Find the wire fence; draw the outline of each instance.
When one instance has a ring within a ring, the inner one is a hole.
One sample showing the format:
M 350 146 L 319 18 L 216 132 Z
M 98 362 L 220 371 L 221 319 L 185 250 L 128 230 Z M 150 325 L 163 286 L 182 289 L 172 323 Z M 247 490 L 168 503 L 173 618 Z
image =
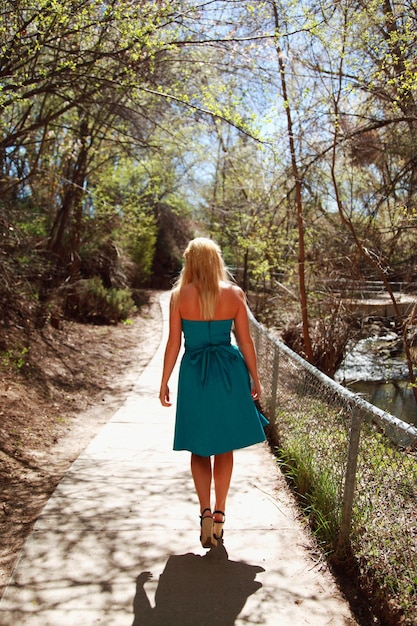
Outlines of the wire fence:
M 277 450 L 277 458 L 294 486 L 323 547 L 336 558 L 354 563 L 361 585 L 387 624 L 417 625 L 417 429 L 367 402 L 320 372 L 267 332 L 252 316 L 251 327 L 257 350 L 260 375 L 263 386 L 263 409 L 271 421 L 270 431 Z

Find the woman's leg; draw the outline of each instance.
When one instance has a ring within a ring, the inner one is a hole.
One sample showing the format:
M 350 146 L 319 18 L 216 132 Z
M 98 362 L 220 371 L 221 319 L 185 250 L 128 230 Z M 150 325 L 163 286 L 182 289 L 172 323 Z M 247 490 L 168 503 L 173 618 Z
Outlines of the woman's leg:
M 210 500 L 211 490 L 212 476 L 211 457 L 203 457 L 192 453 L 191 458 L 191 470 L 196 490 L 200 505 L 200 512 L 203 512 L 206 508 L 211 510 L 211 504 Z
M 226 508 L 226 500 L 230 485 L 233 466 L 233 451 L 217 455 L 215 454 L 213 475 L 214 477 L 215 493 L 216 499 L 215 510 L 223 511 L 224 512 Z M 218 521 L 223 521 L 219 519 Z

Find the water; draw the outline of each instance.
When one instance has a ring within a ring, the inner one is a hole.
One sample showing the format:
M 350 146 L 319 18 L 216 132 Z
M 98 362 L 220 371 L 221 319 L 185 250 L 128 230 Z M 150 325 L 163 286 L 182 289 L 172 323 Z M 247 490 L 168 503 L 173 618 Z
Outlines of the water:
M 413 424 L 417 427 L 417 405 L 410 384 L 405 381 L 400 381 L 380 383 L 371 381 L 361 381 L 347 386 L 351 391 L 361 394 L 364 398 L 376 406 L 386 411 L 408 423 Z
M 352 391 L 360 394 L 367 400 L 376 406 L 391 413 L 400 419 L 417 426 L 417 406 L 411 386 L 408 380 L 408 369 L 405 357 L 396 334 L 388 333 L 383 336 L 366 338 L 361 340 L 350 349 L 334 378 Z

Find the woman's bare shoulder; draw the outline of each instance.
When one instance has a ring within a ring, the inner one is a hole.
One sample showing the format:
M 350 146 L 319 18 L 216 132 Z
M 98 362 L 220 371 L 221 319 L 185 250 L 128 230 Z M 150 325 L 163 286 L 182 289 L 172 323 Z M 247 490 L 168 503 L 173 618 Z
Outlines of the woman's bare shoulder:
M 243 291 L 239 286 L 232 283 L 221 283 L 221 294 L 224 296 L 229 298 L 233 300 L 237 300 L 241 301 L 246 299 Z
M 219 318 L 235 318 L 238 314 L 245 302 L 245 298 L 244 293 L 241 288 L 236 285 L 228 283 L 222 283 L 220 286 L 220 296 L 217 307 L 217 314 Z

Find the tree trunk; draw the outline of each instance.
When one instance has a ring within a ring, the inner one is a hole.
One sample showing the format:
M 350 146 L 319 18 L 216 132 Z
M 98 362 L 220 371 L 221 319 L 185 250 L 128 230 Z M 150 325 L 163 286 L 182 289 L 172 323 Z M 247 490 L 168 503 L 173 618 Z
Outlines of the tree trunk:
M 304 345 L 306 358 L 313 364 L 314 359 L 309 329 L 308 308 L 305 278 L 305 249 L 304 236 L 303 207 L 301 189 L 301 184 L 295 150 L 291 110 L 288 99 L 285 69 L 279 39 L 279 18 L 278 7 L 274 0 L 273 7 L 276 35 L 275 40 L 275 44 L 281 81 L 282 94 L 287 120 L 287 127 L 293 177 L 295 186 L 297 213 L 298 234 L 299 242 L 298 249 L 299 253 L 298 258 L 298 275 L 300 295 L 301 311 Z

